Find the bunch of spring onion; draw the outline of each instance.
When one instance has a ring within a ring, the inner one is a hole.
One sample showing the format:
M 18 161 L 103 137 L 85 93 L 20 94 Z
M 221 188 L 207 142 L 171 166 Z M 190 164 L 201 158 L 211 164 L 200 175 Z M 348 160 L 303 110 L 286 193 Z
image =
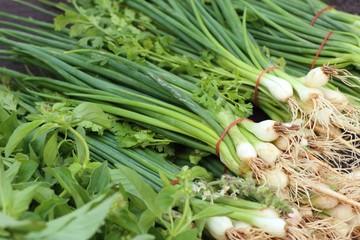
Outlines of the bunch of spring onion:
M 286 70 L 300 76 L 310 68 L 310 64 L 319 65 L 329 64 L 336 65 L 336 69 L 323 68 L 322 70 L 329 75 L 338 76 L 340 81 L 332 81 L 331 84 L 327 84 L 327 88 L 333 90 L 339 89 L 341 93 L 345 93 L 351 99 L 352 103 L 358 106 L 357 100 L 353 98 L 354 94 L 358 94 L 359 90 L 356 86 L 358 82 L 357 78 L 350 75 L 348 71 L 339 69 L 347 66 L 351 64 L 356 66 L 356 54 L 358 46 L 358 31 L 350 26 L 343 26 L 335 16 L 336 15 L 342 13 L 333 9 L 324 12 L 317 18 L 315 23 L 310 26 L 310 14 L 313 18 L 316 13 L 308 13 L 313 11 L 327 8 L 325 4 L 319 1 L 307 1 L 306 3 L 299 1 L 294 1 L 301 8 L 301 12 L 283 1 L 265 1 L 262 3 L 255 3 L 254 8 L 260 19 L 264 18 L 267 25 L 262 28 L 257 27 L 256 21 L 249 23 L 249 30 L 256 39 L 259 44 L 268 47 L 271 55 L 277 56 L 286 59 L 288 68 Z M 329 96 L 337 105 L 346 99 L 338 93 L 338 94 L 328 91 L 323 93 Z M 325 43 L 321 51 L 319 51 L 320 46 L 328 30 L 333 33 Z M 354 20 L 358 17 L 344 13 L 348 21 Z M 297 27 L 283 26 L 282 22 L 291 23 Z M 357 71 L 349 68 L 354 75 L 358 75 Z M 242 9 L 243 4 L 238 1 L 238 6 Z M 315 60 L 315 55 L 319 52 L 319 58 Z M 299 32 L 308 33 L 295 36 Z M 278 21 L 276 16 L 279 16 L 282 20 Z M 327 81 L 323 82 L 328 83 L 328 78 L 323 78 Z M 334 19 L 330 18 L 331 15 L 334 15 Z M 311 36 L 308 40 L 306 36 Z M 348 42 L 352 39 L 353 43 Z
M 294 13 L 300 13 L 281 1 L 269 2 L 271 1 L 255 2 L 248 1 L 246 4 L 238 0 L 236 6 L 242 9 L 246 6 L 250 7 L 259 18 L 264 18 L 266 23 L 266 27 L 260 29 L 255 23 L 249 23 L 250 31 L 261 45 L 265 45 L 271 49 L 286 51 L 284 54 L 277 55 L 287 60 L 287 65 L 285 70 L 300 76 L 306 66 L 297 65 L 292 64 L 292 59 L 287 57 L 290 54 L 294 53 L 295 58 L 303 63 L 302 58 L 307 58 L 313 62 L 321 42 L 313 40 L 317 34 L 325 32 L 319 31 L 316 26 L 309 26 L 309 22 L 303 20 L 305 18 L 298 18 L 290 14 L 286 10 L 293 9 Z M 358 78 L 350 75 L 350 71 L 343 69 L 337 69 L 326 65 L 311 70 L 307 76 L 301 79 L 306 86 L 319 89 L 325 98 L 341 112 L 348 112 L 350 117 L 354 116 L 354 124 L 357 120 L 359 105 L 357 98 L 359 92 L 358 83 Z M 325 63 L 329 64 L 334 60 L 336 61 L 345 56 L 342 50 L 336 55 L 337 50 L 331 46 L 349 47 L 348 52 L 352 53 L 355 51 L 344 39 L 342 44 L 337 43 L 343 39 L 335 37 L 335 43 L 326 44 L 320 54 L 325 54 L 329 53 L 329 57 L 319 57 L 320 64 Z M 338 129 L 331 127 L 332 130 L 328 132 L 328 136 L 339 145 L 358 154 L 356 147 L 359 143 L 353 134 L 342 134 Z M 327 114 L 322 114 L 330 110 L 325 108 L 320 110 L 317 115 L 312 121 L 326 122 L 329 121 Z M 351 31 L 349 27 L 346 32 L 337 32 L 344 29 L 339 27 L 336 32 L 343 37 L 349 36 L 353 39 L 352 35 L 356 35 L 356 31 Z M 301 34 L 301 36 L 292 37 L 291 34 L 298 34 L 294 29 L 298 29 L 300 25 L 303 31 L 309 34 Z M 303 3 L 299 2 L 300 6 L 314 7 L 313 4 L 323 5 L 318 2 L 312 3 Z M 297 25 L 296 28 L 286 28 L 280 23 Z M 339 78 L 330 82 L 329 76 L 336 76 Z M 325 131 L 316 126 L 317 132 L 323 132 Z M 334 62 L 339 68 L 342 65 L 338 62 Z M 293 41 L 294 45 L 288 49 L 286 46 L 292 44 Z M 304 39 L 311 34 L 312 39 Z M 275 15 L 282 15 L 277 20 Z M 341 130 L 346 132 L 348 130 L 346 127 Z M 312 52 L 306 51 L 312 47 Z M 330 30 L 335 29 L 328 26 Z M 321 26 L 322 21 L 319 21 Z
M 311 25 L 315 25 L 324 29 L 337 31 L 343 34 L 346 32 L 351 33 L 358 35 L 360 34 L 359 27 L 359 21 L 360 19 L 358 15 L 348 13 L 336 10 L 335 6 L 329 6 L 322 1 L 318 0 L 310 1 L 305 1 L 295 0 L 290 2 L 286 2 L 283 0 L 275 0 L 273 2 L 285 10 L 287 10 L 287 14 L 290 13 L 298 17 L 298 18 Z
M 300 12 L 282 1 L 274 1 L 276 2 L 264 1 L 261 3 L 256 1 L 244 3 L 240 1 L 236 1 L 237 8 L 244 10 L 246 5 L 249 9 L 261 19 L 265 22 L 266 26 L 259 28 L 255 21 L 248 24 L 249 30 L 259 44 L 269 48 L 269 53 L 274 56 L 286 59 L 287 65 L 286 71 L 290 72 L 296 75 L 300 75 L 309 70 L 311 66 L 328 65 L 335 65 L 336 69 L 332 67 L 315 68 L 311 76 L 304 81 L 308 86 L 319 88 L 320 86 L 325 97 L 340 109 L 348 106 L 347 101 L 358 107 L 357 100 L 351 95 L 358 94 L 358 77 L 352 76 L 348 70 L 344 69 L 339 69 L 352 65 L 357 66 L 358 38 L 358 32 L 350 27 L 343 26 L 335 20 L 329 20 L 327 14 L 335 13 L 337 10 L 328 10 L 321 15 L 311 27 L 307 15 L 310 15 L 302 11 Z M 296 1 L 302 9 L 306 7 L 312 9 L 325 6 L 317 1 L 314 3 L 310 2 L 304 3 L 300 1 Z M 336 80 L 323 87 L 330 79 L 323 74 L 330 76 L 334 76 Z M 332 33 L 324 44 L 322 50 L 319 49 L 330 30 Z M 358 75 L 356 70 L 353 75 Z M 341 91 L 336 91 L 338 87 Z M 318 54 L 318 58 L 314 56 Z
M 247 1 L 237 0 L 233 3 L 239 11 L 243 11 L 247 8 L 267 25 L 263 28 L 252 28 L 252 35 L 263 38 L 258 42 L 262 44 L 272 36 L 273 43 L 269 48 L 274 49 L 271 54 L 275 56 L 279 56 L 296 62 L 311 65 L 315 55 L 320 45 L 323 41 L 329 30 L 317 26 L 316 24 L 312 25 L 304 19 L 293 14 L 285 9 L 282 4 L 271 1 Z M 345 67 L 349 65 L 357 66 L 358 62 L 357 54 L 359 50 L 356 33 L 352 33 L 349 28 L 348 31 L 334 31 L 327 41 L 316 62 L 317 65 L 330 64 L 336 64 L 340 67 Z M 279 48 L 278 41 L 282 39 L 283 48 Z M 283 51 L 283 55 L 278 53 Z

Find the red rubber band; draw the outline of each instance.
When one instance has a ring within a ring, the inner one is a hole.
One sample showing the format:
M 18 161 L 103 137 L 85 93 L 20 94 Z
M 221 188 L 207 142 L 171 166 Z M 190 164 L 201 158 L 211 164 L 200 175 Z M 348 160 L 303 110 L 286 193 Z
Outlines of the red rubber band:
M 223 174 L 226 175 L 227 174 L 228 168 L 225 166 L 224 165 Z
M 335 8 L 335 6 L 328 6 L 324 8 L 317 12 L 316 14 L 311 21 L 310 23 L 311 27 L 320 16 L 322 13 L 331 9 Z
M 250 121 L 252 120 L 245 118 L 240 118 L 236 120 L 229 124 L 229 125 L 223 132 L 218 140 L 216 144 L 216 149 L 215 147 L 216 153 L 216 155 L 219 156 L 219 148 L 220 144 L 227 134 L 230 129 L 234 126 L 240 123 L 245 120 Z
M 333 33 L 331 32 L 332 31 L 328 32 L 326 36 L 320 46 L 312 63 L 311 68 L 312 70 L 315 66 L 315 65 L 320 53 L 322 50 L 326 42 L 331 35 Z
M 257 107 L 258 103 L 258 90 L 262 76 L 266 73 L 279 68 L 278 66 L 274 66 L 263 70 L 259 75 L 256 81 L 254 92 L 253 102 Z
M 171 180 L 170 185 L 175 185 L 181 181 L 178 179 L 176 179 L 172 181 Z

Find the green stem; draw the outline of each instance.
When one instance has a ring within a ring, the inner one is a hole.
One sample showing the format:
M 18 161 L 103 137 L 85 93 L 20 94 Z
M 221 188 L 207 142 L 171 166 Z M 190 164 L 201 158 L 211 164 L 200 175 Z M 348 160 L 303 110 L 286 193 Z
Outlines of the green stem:
M 67 128 L 81 143 L 84 149 L 83 149 L 85 154 L 84 159 L 85 160 L 82 162 L 84 170 L 88 164 L 90 160 L 90 154 L 89 149 L 87 143 L 84 138 L 81 134 L 71 127 L 70 127 L 68 128 Z

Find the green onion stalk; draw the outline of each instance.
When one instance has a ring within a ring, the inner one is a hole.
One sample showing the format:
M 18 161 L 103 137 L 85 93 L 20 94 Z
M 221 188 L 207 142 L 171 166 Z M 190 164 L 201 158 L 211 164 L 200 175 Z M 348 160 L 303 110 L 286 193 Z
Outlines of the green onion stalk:
M 288 12 L 296 16 L 300 19 L 307 23 L 311 23 L 319 27 L 329 30 L 337 31 L 342 33 L 349 32 L 353 33 L 359 36 L 360 32 L 359 25 L 359 21 L 360 19 L 358 15 L 348 13 L 338 10 L 333 6 L 329 6 L 325 3 L 321 1 L 317 0 L 313 1 L 308 0 L 304 1 L 294 0 L 290 2 L 287 2 L 283 0 L 275 0 L 277 1 L 272 1 Z M 315 18 L 318 13 L 319 16 Z
M 252 37 L 246 32 L 246 13 L 242 24 L 240 21 L 231 22 L 227 23 L 230 29 L 225 29 L 223 25 L 225 24 L 227 19 L 236 16 L 235 6 L 230 2 L 218 2 L 214 1 L 211 5 L 214 11 L 209 7 L 205 10 L 200 3 L 196 2 L 193 14 L 189 13 L 190 4 L 171 3 L 176 11 L 180 11 L 183 16 L 188 17 L 192 22 L 182 17 L 180 22 L 178 22 L 171 28 L 171 21 L 165 26 L 173 31 L 177 28 L 181 29 L 174 34 L 187 41 L 192 41 L 190 45 L 180 48 L 178 43 L 176 46 L 181 53 L 189 54 L 191 47 L 198 46 L 191 53 L 191 57 L 204 46 L 212 50 L 217 50 L 215 53 L 220 57 L 234 55 L 242 60 L 246 63 L 254 65 L 259 69 L 266 68 L 274 64 L 265 58 L 257 48 L 256 44 L 248 39 Z M 297 83 L 293 83 L 298 91 L 300 99 L 307 101 L 311 98 L 317 97 L 315 107 L 310 104 L 306 104 L 303 111 L 311 117 L 308 118 L 315 118 L 316 109 L 321 108 L 326 108 L 320 112 L 321 118 L 325 120 L 319 122 L 327 127 L 330 123 L 334 122 L 344 128 L 352 129 L 356 122 L 350 119 L 357 119 L 357 110 L 347 103 L 347 101 L 343 101 L 346 97 L 333 89 L 314 89 L 320 87 L 313 84 L 314 75 L 317 76 L 317 73 L 311 73 L 309 77 L 300 79 L 306 84 L 305 88 Z M 92 24 L 102 34 L 109 36 L 109 48 L 113 50 L 113 44 L 118 42 L 117 35 L 111 35 L 112 31 L 107 31 L 98 24 L 95 24 L 88 20 L 92 16 L 87 14 L 83 7 L 80 9 L 75 1 L 73 2 L 75 9 L 71 10 L 69 14 L 73 14 L 77 10 L 79 15 L 85 21 L 84 25 L 88 27 Z M 130 19 L 141 27 L 148 26 L 140 19 Z M 161 2 L 160 6 L 165 9 L 163 14 L 167 14 L 171 6 Z M 190 26 L 188 31 L 184 34 L 190 34 L 190 37 L 186 37 L 181 31 L 185 28 L 181 24 Z M 67 17 L 65 12 L 65 17 L 59 16 L 54 20 L 60 24 Z M 199 21 L 199 27 L 205 34 L 199 33 L 194 24 Z M 200 37 L 204 37 L 209 38 L 209 41 L 199 42 Z M 299 108 L 295 104 L 291 110 L 296 113 Z M 329 78 L 323 77 L 325 80 L 316 81 L 321 85 Z M 338 71 L 331 71 L 327 68 L 326 74 L 337 72 Z M 74 22 L 74 29 L 80 23 Z M 124 43 L 125 39 L 120 38 L 119 42 Z M 163 34 L 163 31 L 156 30 L 159 34 Z M 160 58 L 158 53 L 153 59 Z M 115 10 L 110 10 L 109 14 L 113 14 Z M 149 29 L 153 30 L 155 26 L 150 26 Z M 215 30 L 211 25 L 218 26 Z M 306 87 L 312 88 L 310 92 Z M 162 60 L 168 61 L 169 57 Z M 345 79 L 350 83 L 351 79 Z M 195 32 L 189 33 L 190 29 Z M 224 47 L 219 46 L 220 42 Z M 329 105 L 330 110 L 325 106 Z M 114 6 L 119 11 L 119 7 Z M 260 87 L 260 91 L 265 90 Z M 231 71 L 235 70 L 232 66 Z M 198 38 L 195 34 L 199 34 Z M 150 54 L 148 50 L 146 54 Z M 226 51 L 230 51 L 229 55 Z M 218 55 L 219 51 L 222 55 Z M 268 82 L 263 80 L 260 82 Z M 255 87 L 253 82 L 252 87 Z M 157 16 L 153 14 L 150 16 Z M 169 16 L 164 15 L 165 18 Z M 323 97 L 325 98 L 322 103 Z M 159 13 L 158 9 L 155 9 Z M 199 18 L 200 13 L 202 14 Z M 135 31 L 131 28 L 129 29 Z
M 69 97 L 77 99 L 98 102 L 102 109 L 106 112 L 138 122 L 144 123 L 159 128 L 163 129 L 162 134 L 169 132 L 170 137 L 176 141 L 180 141 L 186 145 L 215 154 L 215 145 L 218 138 L 216 132 L 206 124 L 197 116 L 190 112 L 183 109 L 158 100 L 133 90 L 123 89 L 107 82 L 87 75 L 88 80 L 99 83 L 97 85 L 104 88 L 101 90 L 86 86 L 69 83 L 58 80 L 42 77 L 36 77 L 21 75 L 25 85 L 32 86 L 38 86 L 47 89 L 54 90 Z M 230 164 L 230 162 L 226 164 L 232 171 L 239 173 L 239 167 L 236 162 Z M 225 160 L 226 154 L 231 155 L 225 143 L 229 141 L 224 141 L 222 147 L 225 151 L 220 149 Z M 2 74 L 14 76 L 14 72 L 6 69 L 2 69 Z M 202 137 L 205 142 L 201 143 Z M 116 93 L 113 91 L 117 89 Z M 173 132 L 178 134 L 171 134 Z

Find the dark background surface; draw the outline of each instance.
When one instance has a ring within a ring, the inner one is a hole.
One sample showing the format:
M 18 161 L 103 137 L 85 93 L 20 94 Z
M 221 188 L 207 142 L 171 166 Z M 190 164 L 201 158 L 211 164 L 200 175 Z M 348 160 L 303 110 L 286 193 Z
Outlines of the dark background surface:
M 52 21 L 51 20 L 52 18 L 50 17 L 35 11 L 33 11 L 27 7 L 15 2 L 12 0 L 0 0 L 0 10 L 6 12 L 12 13 L 16 13 L 21 16 L 31 16 L 35 19 Z M 327 4 L 331 5 L 335 5 L 337 9 L 346 11 L 348 12 L 360 14 L 360 0 L 326 0 Z M 26 2 L 33 3 L 37 3 L 37 0 L 25 0 Z M 60 0 L 56 0 L 58 1 L 53 1 L 56 2 L 60 2 Z
M 42 20 L 51 22 L 52 21 L 52 17 L 38 11 L 32 9 L 27 6 L 24 5 L 16 2 L 12 0 L 0 0 L 0 11 L 10 13 L 16 14 L 20 16 L 28 17 L 32 16 L 31 17 L 38 20 Z M 42 4 L 39 4 L 37 0 L 25 0 L 26 2 L 43 6 Z M 61 2 L 59 1 L 52 1 L 55 2 Z M 50 9 L 46 7 L 46 5 L 45 8 Z
M 327 3 L 327 4 L 336 6 L 337 9 L 349 12 L 350 13 L 360 14 L 360 0 L 328 0 Z

